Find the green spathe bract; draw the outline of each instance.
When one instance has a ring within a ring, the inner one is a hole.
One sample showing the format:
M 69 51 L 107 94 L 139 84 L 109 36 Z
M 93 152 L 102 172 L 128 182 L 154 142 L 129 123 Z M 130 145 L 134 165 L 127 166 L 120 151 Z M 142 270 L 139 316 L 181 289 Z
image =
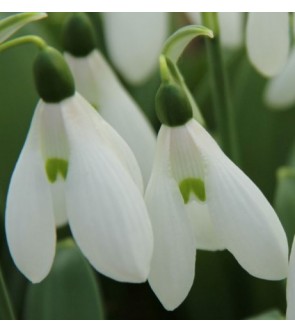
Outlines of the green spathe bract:
M 85 57 L 96 48 L 95 34 L 94 29 L 90 20 L 85 13 L 75 13 L 69 17 L 65 24 L 63 34 L 63 44 L 66 51 L 73 55 L 77 57 Z
M 73 77 L 71 72 L 62 55 L 55 49 L 50 47 L 47 47 L 40 51 L 34 63 L 34 75 L 36 87 L 40 97 L 47 103 L 57 103 L 75 94 L 75 86 Z
M 46 161 L 46 170 L 47 176 L 50 182 L 53 183 L 57 180 L 57 177 L 59 173 L 63 178 L 65 180 L 67 175 L 68 167 L 68 161 L 65 160 L 60 158 L 51 158 Z
M 179 29 L 173 34 L 168 38 L 164 45 L 162 52 L 166 57 L 173 61 L 173 63 L 176 63 L 186 47 L 193 39 L 199 36 L 205 36 L 210 38 L 214 38 L 213 31 L 203 26 L 199 25 L 190 25 Z
M 0 21 L 0 43 L 2 43 L 7 39 L 10 37 L 20 29 L 31 22 L 39 20 L 47 17 L 47 13 L 32 13 L 28 12 L 28 13 L 24 12 L 26 13 L 21 13 L 12 15 L 1 20 Z
M 195 195 L 200 201 L 204 202 L 206 199 L 206 195 L 204 181 L 199 178 L 186 178 L 179 184 L 179 188 L 183 197 L 184 202 L 186 205 L 189 201 L 191 193 Z
M 157 115 L 161 123 L 171 127 L 179 126 L 184 124 L 191 119 L 193 115 L 191 106 L 186 96 L 181 87 L 177 86 L 176 84 L 170 83 L 162 83 L 157 93 L 156 98 L 156 109 Z

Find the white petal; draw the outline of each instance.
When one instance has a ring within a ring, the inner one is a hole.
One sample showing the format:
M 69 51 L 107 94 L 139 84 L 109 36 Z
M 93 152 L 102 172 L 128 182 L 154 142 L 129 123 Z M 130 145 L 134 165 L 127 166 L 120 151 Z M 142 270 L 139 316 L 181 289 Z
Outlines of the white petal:
M 212 223 L 211 217 L 208 209 L 208 205 L 204 203 L 195 201 L 190 201 L 186 206 L 186 211 L 191 222 L 192 228 L 195 236 L 197 249 L 208 250 L 213 251 L 226 249 L 221 239 L 218 235 Z
M 98 110 L 101 115 L 122 137 L 130 147 L 134 154 L 138 162 L 143 175 L 145 186 L 150 176 L 155 151 L 156 139 L 155 133 L 147 119 L 141 110 L 122 85 L 102 55 L 96 49 L 86 58 L 76 58 L 68 54 L 65 55 L 66 59 L 70 66 L 74 76 L 77 85 L 77 89 L 91 104 L 96 105 Z M 122 155 L 130 163 L 133 159 L 124 152 Z
M 76 95 L 65 104 L 62 110 L 70 147 L 70 156 L 69 167 L 66 184 L 66 198 L 69 221 L 73 235 L 82 251 L 96 269 L 102 273 L 118 281 L 135 282 L 143 282 L 148 276 L 152 252 L 153 240 L 152 231 L 147 211 L 141 194 L 128 172 L 121 164 L 120 160 L 107 144 L 105 144 L 103 136 L 93 122 L 93 113 L 100 117 L 86 102 L 82 103 L 80 97 Z
M 45 104 L 43 110 L 41 117 L 41 137 L 43 158 L 46 162 L 51 159 L 60 159 L 68 161 L 69 155 L 69 149 L 65 132 L 65 130 L 61 113 L 63 102 L 59 103 Z M 56 182 L 50 182 L 50 187 L 52 199 L 55 218 L 55 222 L 57 226 L 63 226 L 67 221 L 67 217 L 65 199 L 65 184 L 64 179 L 61 174 L 57 174 Z
M 93 125 L 100 134 L 102 140 L 104 140 L 104 144 L 108 145 L 113 151 L 120 160 L 123 166 L 124 166 L 131 176 L 141 192 L 143 192 L 143 181 L 140 168 L 134 155 L 130 148 L 127 144 L 117 132 L 93 109 L 95 108 L 90 108 L 89 103 L 81 96 L 77 93 L 76 98 L 79 102 L 82 108 L 85 108 L 89 110 L 88 114 L 92 119 Z
M 282 69 L 286 62 L 288 57 L 290 40 L 289 39 L 289 13 L 249 13 L 246 31 L 246 41 L 248 54 L 251 61 L 255 68 L 262 74 L 266 76 L 273 76 L 279 73 Z
M 242 46 L 243 38 L 243 13 L 237 12 L 220 12 L 219 15 L 220 35 L 222 46 L 233 49 L 238 48 Z
M 44 104 L 40 102 L 36 110 L 27 139 L 17 163 L 10 183 L 7 201 L 6 212 L 6 231 L 7 239 L 10 251 L 15 263 L 24 275 L 33 282 L 39 282 L 45 278 L 49 272 L 55 255 L 55 224 L 51 199 L 51 195 L 45 170 L 45 164 L 42 158 L 41 152 L 40 117 Z
M 186 126 L 181 126 L 172 128 L 171 127 L 170 156 L 172 172 L 179 185 L 184 180 L 190 178 L 200 179 L 204 181 L 205 174 L 204 173 L 202 158 L 194 141 L 187 130 Z M 224 249 L 221 239 L 217 235 L 213 227 L 206 202 L 202 202 L 196 198 L 192 193 L 190 196 L 190 201 L 185 206 L 187 212 L 193 228 L 197 246 L 198 249 L 215 250 Z
M 110 56 L 114 64 L 123 76 L 131 83 L 136 84 L 143 82 L 156 68 L 161 50 L 163 44 L 167 36 L 168 30 L 168 13 L 159 12 L 147 13 L 104 13 L 104 26 L 106 37 L 106 41 Z
M 270 80 L 266 88 L 265 95 L 265 100 L 268 105 L 274 108 L 286 108 L 292 106 L 295 102 L 295 95 L 294 91 L 295 79 L 295 47 L 291 53 L 286 65 L 282 71 L 279 75 Z
M 287 306 L 286 319 L 290 320 L 294 320 L 295 318 L 295 242 L 293 239 L 293 243 L 291 252 L 290 256 L 289 269 L 287 283 Z
M 65 182 L 63 178 L 59 175 L 58 175 L 57 179 L 54 184 L 50 183 L 50 186 L 52 201 L 56 226 L 59 227 L 64 226 L 67 222 L 68 220 L 66 208 L 65 191 Z
M 205 130 L 196 121 L 192 120 L 186 125 L 191 134 L 203 157 L 205 173 L 205 185 L 208 205 L 213 224 L 226 247 L 235 257 L 242 266 L 251 274 L 257 277 L 272 280 L 285 278 L 287 273 L 288 259 L 288 248 L 286 236 L 281 224 L 276 214 L 271 206 L 261 192 L 247 176 L 225 156 L 215 142 Z
M 151 179 L 148 185 L 145 198 L 152 222 L 154 234 L 154 251 L 149 279 L 149 282 L 153 290 L 163 305 L 168 310 L 173 310 L 183 302 L 187 295 L 193 283 L 194 277 L 196 249 L 195 241 L 192 234 L 190 223 L 186 214 L 182 197 L 177 183 L 173 178 L 171 172 L 171 167 L 169 159 L 170 130 L 167 126 L 162 126 L 158 138 L 157 153 Z

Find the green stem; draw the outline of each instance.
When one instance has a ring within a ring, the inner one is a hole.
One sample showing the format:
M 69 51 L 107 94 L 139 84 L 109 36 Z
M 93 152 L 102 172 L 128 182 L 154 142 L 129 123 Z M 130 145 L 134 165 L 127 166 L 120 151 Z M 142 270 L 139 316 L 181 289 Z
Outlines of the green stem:
M 239 164 L 240 160 L 239 153 L 235 113 L 232 108 L 228 85 L 228 81 L 224 65 L 219 35 L 219 25 L 217 13 L 202 13 L 202 18 L 203 24 L 212 30 L 215 38 L 210 40 L 206 38 L 206 44 L 208 52 L 213 97 L 217 123 L 220 136 L 221 145 L 224 151 L 235 163 Z
M 290 34 L 291 42 L 291 46 L 294 46 L 295 42 L 294 29 L 294 14 L 295 13 L 291 12 L 289 14 L 289 20 Z
M 15 319 L 15 316 L 13 311 L 11 302 L 7 288 L 5 282 L 2 272 L 1 267 L 0 268 L 0 305 L 1 315 L 1 319 L 11 320 Z
M 173 81 L 169 70 L 168 67 L 165 56 L 163 55 L 161 55 L 160 58 L 160 72 L 162 81 L 168 83 Z
M 27 36 L 19 37 L 4 43 L 0 45 L 0 53 L 9 49 L 13 47 L 29 43 L 31 43 L 35 44 L 38 48 L 43 49 L 47 46 L 46 42 L 41 38 L 37 36 L 33 35 L 29 35 Z

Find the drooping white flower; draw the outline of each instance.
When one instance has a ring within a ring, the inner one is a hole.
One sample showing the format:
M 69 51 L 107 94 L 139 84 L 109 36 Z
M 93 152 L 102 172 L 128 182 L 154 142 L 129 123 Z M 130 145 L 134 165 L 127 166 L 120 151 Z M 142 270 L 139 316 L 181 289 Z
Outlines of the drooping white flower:
M 107 46 L 112 61 L 120 73 L 132 84 L 139 84 L 146 80 L 156 68 L 159 55 L 163 44 L 168 35 L 168 13 L 161 12 L 143 13 L 104 13 L 103 16 L 105 36 Z
M 185 299 L 193 283 L 196 249 L 218 250 L 226 248 L 233 254 L 242 267 L 255 277 L 272 280 L 285 278 L 287 273 L 288 247 L 285 233 L 275 212 L 261 192 L 255 185 L 222 151 L 204 128 L 191 118 L 191 112 L 179 91 L 172 85 L 163 86 L 158 93 L 158 115 L 163 124 L 158 135 L 157 150 L 151 177 L 147 189 L 145 198 L 154 230 L 154 249 L 149 280 L 150 285 L 166 309 L 173 310 Z M 172 102 L 165 108 L 166 101 Z
M 243 13 L 237 12 L 219 12 L 218 15 L 219 22 L 220 32 L 221 43 L 223 47 L 231 49 L 235 49 L 241 47 L 243 42 Z M 188 15 L 191 21 L 195 24 L 202 24 L 201 13 L 187 12 Z
M 295 318 L 295 242 L 293 239 L 293 243 L 290 256 L 289 265 L 289 269 L 287 283 L 287 306 L 286 319 L 290 320 L 294 320 Z
M 92 26 L 88 17 L 84 14 L 80 13 L 76 13 L 69 18 L 65 26 L 64 32 L 65 58 L 72 71 L 75 80 L 77 91 L 83 95 L 98 111 L 103 118 L 118 132 L 127 143 L 133 152 L 140 166 L 143 176 L 145 185 L 146 185 L 151 173 L 152 164 L 154 156 L 156 143 L 156 136 L 154 131 L 143 112 L 128 93 L 102 55 L 95 46 L 95 40 Z M 87 49 L 84 48 L 85 40 L 87 40 Z
M 295 96 L 293 92 L 293 87 L 295 83 L 295 48 L 293 47 L 288 58 L 286 63 L 280 73 L 274 77 L 269 80 L 266 86 L 264 96 L 264 100 L 266 104 L 272 108 L 277 109 L 285 109 L 292 106 L 295 102 Z M 293 13 L 293 31 L 290 32 L 295 36 L 295 16 Z
M 270 77 L 280 73 L 286 62 L 288 57 L 290 44 L 289 33 L 289 13 L 273 13 L 249 13 L 246 30 L 246 42 L 249 59 L 257 70 L 263 75 Z
M 118 281 L 143 282 L 148 276 L 153 243 L 152 229 L 142 195 L 143 186 L 140 170 L 133 154 L 128 146 L 112 127 L 105 122 L 89 103 L 75 91 L 73 80 L 64 60 L 58 52 L 49 47 L 39 54 L 35 63 L 35 77 L 37 88 L 42 100 L 38 103 L 28 136 L 12 176 L 7 199 L 6 218 L 6 231 L 9 248 L 15 263 L 25 276 L 33 282 L 40 282 L 49 272 L 54 258 L 56 237 L 55 225 L 64 224 L 68 219 L 73 236 L 83 253 L 98 271 Z

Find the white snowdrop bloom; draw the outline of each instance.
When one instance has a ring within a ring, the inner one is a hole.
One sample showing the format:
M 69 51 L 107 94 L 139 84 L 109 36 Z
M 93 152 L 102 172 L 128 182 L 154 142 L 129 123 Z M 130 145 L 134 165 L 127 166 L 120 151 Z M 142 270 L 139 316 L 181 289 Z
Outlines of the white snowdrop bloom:
M 293 47 L 285 65 L 280 73 L 268 81 L 265 91 L 264 96 L 265 103 L 269 106 L 275 109 L 285 109 L 294 105 L 295 101 L 295 96 L 293 91 L 293 87 L 295 83 L 295 48 Z M 291 32 L 295 37 L 295 16 L 293 13 L 293 31 Z
M 220 31 L 220 35 L 221 43 L 223 47 L 231 49 L 235 49 L 241 47 L 243 43 L 243 13 L 239 12 L 219 12 L 218 15 Z M 203 24 L 202 21 L 201 13 L 188 12 L 189 19 L 195 24 Z
M 143 282 L 148 277 L 153 244 L 152 228 L 142 194 L 143 186 L 139 167 L 132 152 L 120 136 L 101 117 L 83 97 L 76 93 L 72 76 L 62 56 L 52 48 L 46 48 L 38 54 L 34 67 L 36 84 L 41 99 L 36 109 L 28 136 L 12 176 L 7 199 L 6 218 L 6 232 L 10 252 L 17 266 L 25 276 L 33 282 L 40 282 L 49 272 L 54 258 L 56 237 L 55 226 L 64 223 L 68 220 L 73 236 L 82 252 L 98 271 L 118 281 Z
M 290 256 L 289 266 L 289 270 L 287 282 L 287 306 L 286 319 L 290 320 L 294 320 L 295 318 L 295 242 L 293 239 L 293 243 Z
M 156 143 L 156 136 L 154 131 L 144 114 L 120 82 L 111 68 L 100 52 L 96 49 L 93 29 L 90 21 L 85 14 L 80 13 L 72 15 L 66 24 L 64 33 L 65 55 L 66 60 L 70 67 L 75 80 L 77 91 L 83 95 L 98 111 L 103 118 L 118 132 L 127 143 L 133 152 L 140 166 L 143 176 L 145 185 L 146 185 L 151 173 L 152 164 L 154 156 Z
M 288 57 L 290 44 L 289 33 L 289 13 L 273 13 L 249 13 L 246 30 L 246 42 L 249 58 L 255 68 L 263 75 L 270 77 L 280 73 L 286 62 Z
M 285 233 L 277 216 L 272 207 L 258 188 L 222 151 L 206 130 L 193 119 L 191 109 L 181 90 L 173 84 L 163 84 L 158 92 L 156 105 L 159 118 L 163 124 L 158 135 L 156 155 L 151 177 L 146 192 L 145 198 L 154 230 L 154 249 L 149 280 L 150 285 L 166 309 L 173 310 L 185 299 L 193 283 L 196 249 L 218 250 L 226 248 L 231 252 L 243 268 L 256 277 L 272 280 L 286 278 L 288 263 L 288 247 Z
M 146 80 L 156 68 L 158 63 L 158 58 L 165 40 L 168 34 L 168 13 L 161 12 L 141 13 L 124 13 L 114 13 L 104 13 L 103 16 L 105 36 L 107 46 L 112 61 L 120 73 L 132 84 L 139 84 Z
M 281 72 L 276 76 L 270 80 L 267 84 L 264 97 L 266 104 L 273 108 L 279 109 L 283 109 L 292 106 L 295 102 L 294 86 L 295 84 L 295 49 L 294 47 L 289 57 L 285 66 Z

